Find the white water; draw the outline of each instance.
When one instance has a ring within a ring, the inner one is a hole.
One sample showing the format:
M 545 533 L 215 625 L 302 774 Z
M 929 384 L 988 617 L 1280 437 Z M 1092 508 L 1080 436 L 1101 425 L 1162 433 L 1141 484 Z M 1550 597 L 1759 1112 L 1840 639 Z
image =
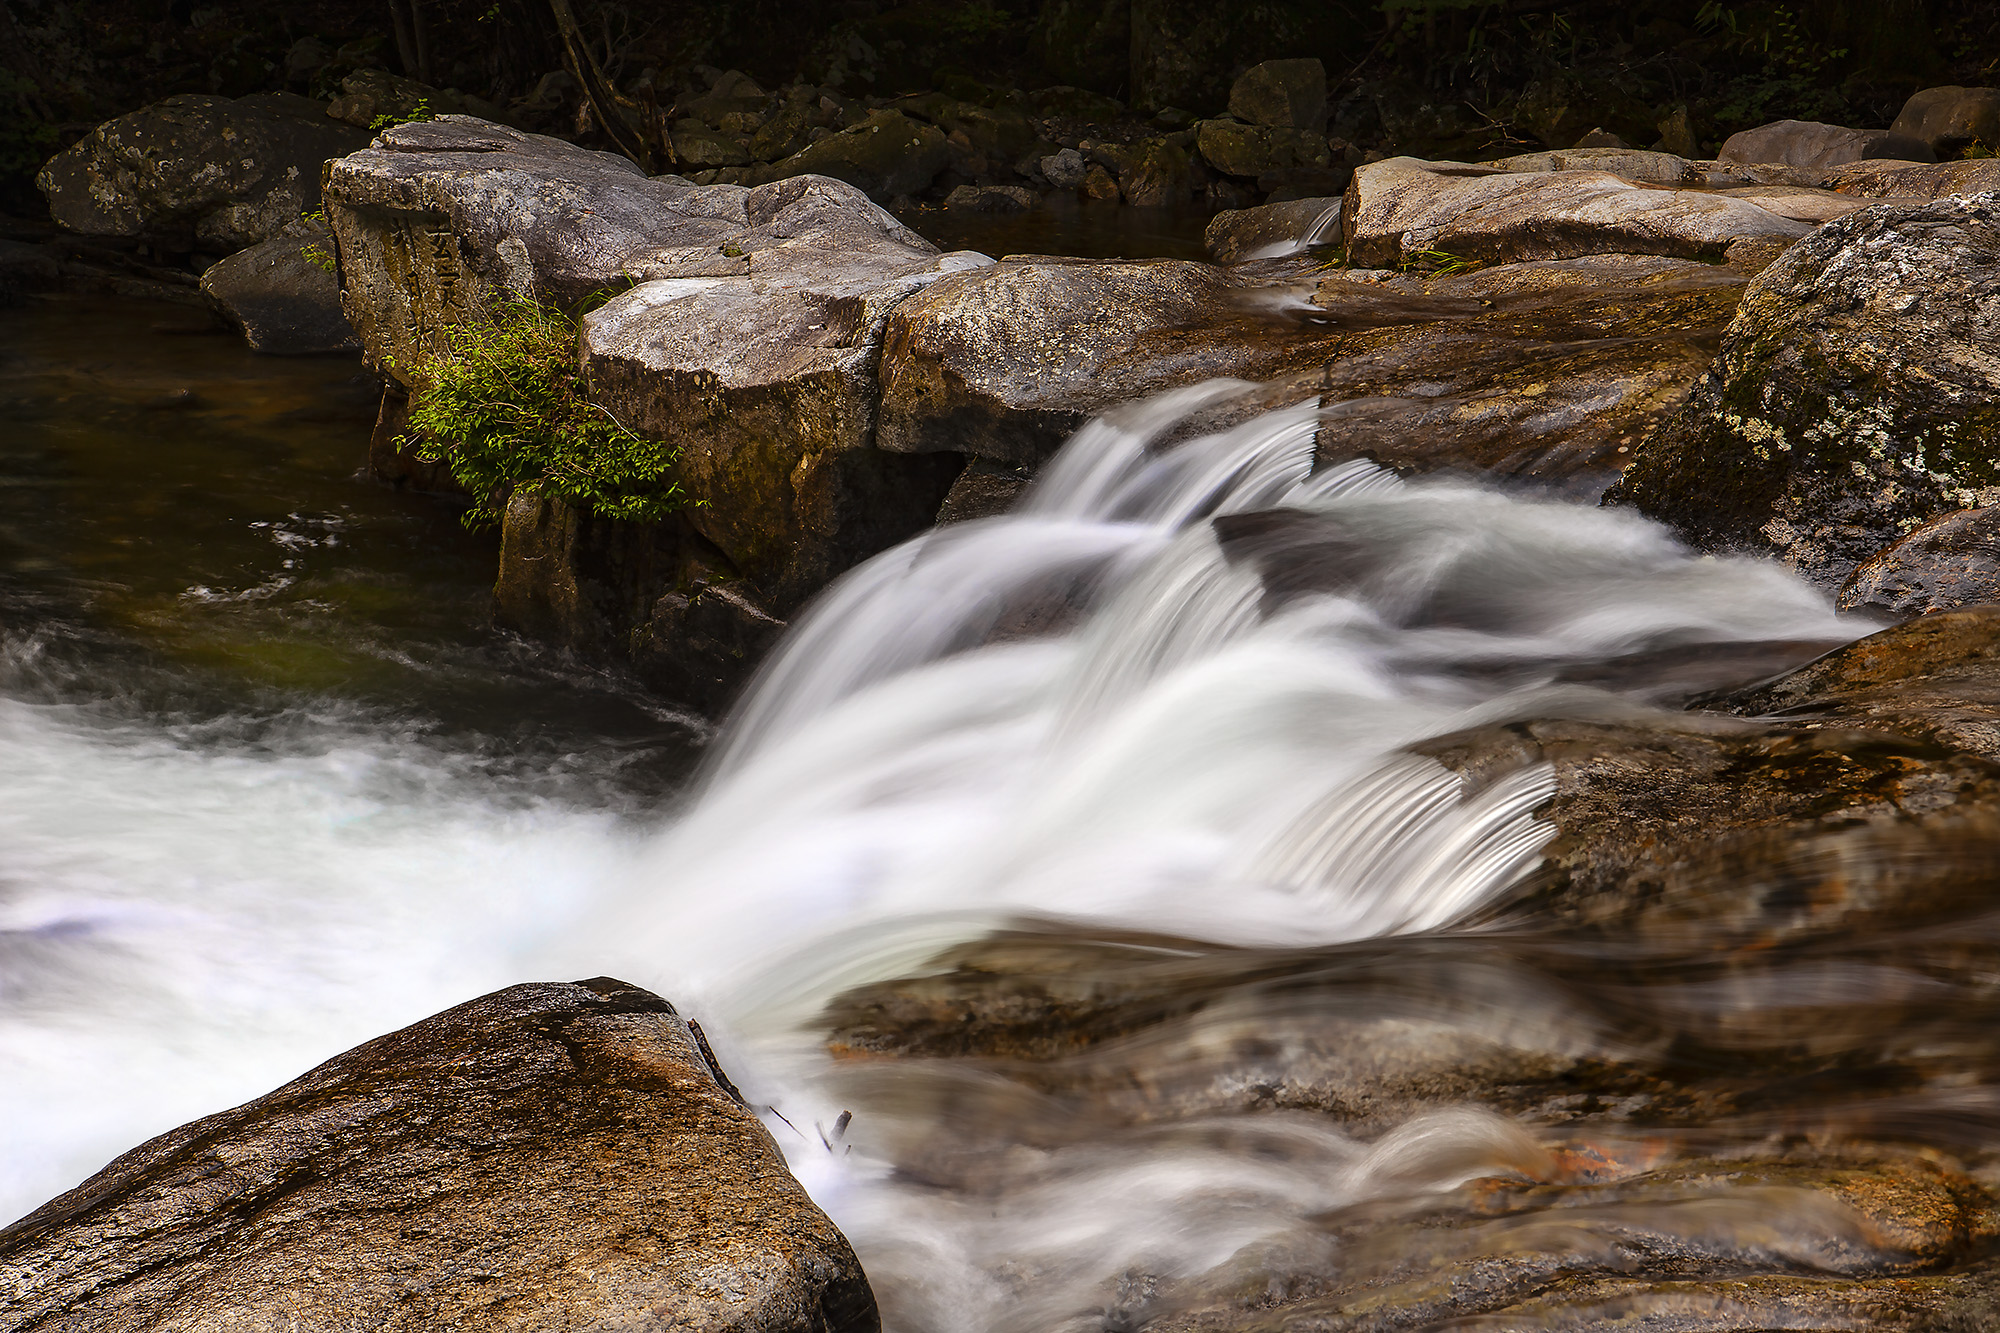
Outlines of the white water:
M 1237 391 L 1217 384 L 1135 406 L 1078 434 L 1014 515 L 935 531 L 854 571 L 795 629 L 727 731 L 687 809 L 635 820 L 515 784 L 449 745 L 359 712 L 304 713 L 241 727 L 142 721 L 101 705 L 0 700 L 0 1213 L 21 1213 L 153 1132 L 259 1093 L 363 1038 L 513 980 L 612 973 L 657 990 L 703 1019 L 744 1091 L 799 1128 L 770 1121 L 804 1180 L 851 1235 L 898 1329 L 1044 1328 L 1107 1306 L 1119 1275 L 1193 1276 L 1339 1202 L 1463 1177 L 1529 1149 L 1513 1127 L 1475 1115 L 1422 1123 L 1371 1147 L 1290 1116 L 1137 1130 L 1022 1152 L 998 1201 L 906 1183 L 889 1165 L 950 1130 L 925 1083 L 853 1076 L 825 1057 L 814 1021 L 829 998 L 859 983 L 920 972 L 941 949 L 1026 917 L 1242 944 L 1306 944 L 1446 927 L 1530 868 L 1547 830 L 1532 819 L 1549 777 L 1531 770 L 1467 799 L 1456 776 L 1401 747 L 1486 720 L 1632 708 L 1601 692 L 1551 684 L 1558 667 L 1681 642 L 1843 636 L 1824 601 L 1771 566 L 1692 556 L 1634 516 L 1393 478 L 1361 462 L 1314 472 L 1312 403 L 1163 448 L 1177 422 Z M 1336 589 L 1268 599 L 1252 561 L 1226 559 L 1208 518 L 1277 506 L 1299 508 L 1348 557 Z M 811 1130 L 856 1112 L 837 1154 Z M 33 674 L 33 642 L 14 641 L 10 671 Z

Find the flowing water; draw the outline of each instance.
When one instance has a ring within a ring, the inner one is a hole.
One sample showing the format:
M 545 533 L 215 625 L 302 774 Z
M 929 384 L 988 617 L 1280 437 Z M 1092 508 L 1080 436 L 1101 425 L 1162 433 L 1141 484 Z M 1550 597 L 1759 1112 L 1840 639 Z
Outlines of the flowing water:
M 853 571 L 802 618 L 719 734 L 601 673 L 552 663 L 484 627 L 491 542 L 460 531 L 438 503 L 352 482 L 365 423 L 347 364 L 255 362 L 217 341 L 127 329 L 119 310 L 71 302 L 0 314 L 7 433 L 0 633 L 0 1212 L 20 1213 L 153 1132 L 260 1093 L 366 1037 L 510 981 L 611 973 L 659 991 L 701 1020 L 812 1191 L 854 1241 L 896 1331 L 1123 1327 L 1256 1256 L 1267 1271 L 1326 1264 L 1328 1213 L 1549 1159 L 1551 1132 L 1481 1105 L 1331 1119 L 1286 1091 L 1332 1062 L 1416 1058 L 1440 1038 L 1599 1059 L 1662 1046 L 1678 1004 L 1688 1031 L 1806 1003 L 1857 1004 L 1916 984 L 1866 957 L 1805 958 L 1781 978 L 1659 972 L 1660 962 L 1481 916 L 1537 862 L 1550 773 L 1533 767 L 1474 791 L 1411 742 L 1509 718 L 1642 716 L 1661 682 L 1615 665 L 1703 645 L 1842 640 L 1864 631 L 1775 567 L 1692 555 L 1634 516 L 1329 461 L 1311 401 L 1208 432 L 1188 423 L 1231 402 L 1239 386 L 1213 384 L 1129 407 L 1080 431 L 1011 514 L 933 531 Z M 1145 1019 L 1072 1060 L 868 1060 L 826 1041 L 887 980 L 935 975 L 975 952 L 1128 1001 Z M 1810 1249 L 1818 1222 L 1799 1213 L 1785 1243 Z

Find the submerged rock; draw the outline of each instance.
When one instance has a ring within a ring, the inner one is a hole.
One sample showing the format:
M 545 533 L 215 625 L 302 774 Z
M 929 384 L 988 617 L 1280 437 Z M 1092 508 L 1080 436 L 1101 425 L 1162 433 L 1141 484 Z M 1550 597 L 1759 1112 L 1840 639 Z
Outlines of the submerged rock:
M 879 1327 L 873 1296 L 848 1244 L 790 1175 L 774 1142 L 670 1003 L 619 981 L 516 985 L 355 1048 L 264 1097 L 167 1133 L 121 1157 L 90 1180 L 0 1233 L 0 1313 L 9 1327 L 236 1329 L 622 1328 L 755 1329 L 871 1333 Z
M 279 237 L 241 251 L 211 266 L 202 274 L 201 289 L 242 332 L 252 351 L 277 355 L 299 355 L 351 350 L 360 345 L 341 308 L 339 284 L 333 271 L 333 235 L 323 224 L 298 225 Z
M 1687 400 L 1645 443 L 1608 502 L 1634 505 L 1707 549 L 1741 549 L 1775 555 L 1830 592 L 1862 561 L 1930 517 L 2000 496 L 1995 450 L 2000 421 L 2000 361 L 1992 352 L 1997 307 L 1988 292 L 2000 259 L 2000 219 L 1989 200 L 1955 200 L 1874 208 L 1829 224 L 1763 272 L 1749 288 L 1716 361 Z
M 1652 254 L 1717 261 L 1737 247 L 1781 247 L 1808 233 L 1809 227 L 1744 201 L 1713 194 L 1652 188 L 1600 171 L 1509 172 L 1481 166 L 1395 158 L 1358 168 L 1347 193 L 1342 220 L 1352 263 L 1364 266 L 1397 266 L 1429 253 L 1494 263 L 1612 253 Z
M 137 239 L 170 251 L 232 252 L 276 235 L 319 206 L 322 164 L 366 144 L 366 134 L 327 118 L 325 105 L 285 92 L 232 99 L 182 94 L 107 122 L 49 162 L 36 179 L 57 224 L 86 235 Z

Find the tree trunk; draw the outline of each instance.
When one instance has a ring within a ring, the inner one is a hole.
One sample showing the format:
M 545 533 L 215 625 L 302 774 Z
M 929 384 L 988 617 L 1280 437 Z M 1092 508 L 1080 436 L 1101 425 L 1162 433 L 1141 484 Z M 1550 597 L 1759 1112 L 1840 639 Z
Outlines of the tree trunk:
M 585 40 L 568 0 L 549 0 L 564 46 L 571 71 L 579 81 L 596 120 L 616 148 L 650 172 L 654 167 L 654 156 L 648 146 L 623 118 L 615 98 Z

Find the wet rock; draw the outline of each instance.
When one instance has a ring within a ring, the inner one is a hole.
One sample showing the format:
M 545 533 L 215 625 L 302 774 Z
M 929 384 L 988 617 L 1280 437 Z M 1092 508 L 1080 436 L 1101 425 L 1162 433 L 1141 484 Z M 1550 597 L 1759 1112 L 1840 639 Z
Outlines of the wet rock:
M 1425 253 L 1444 253 L 1495 263 L 1607 253 L 1655 254 L 1715 261 L 1738 245 L 1788 244 L 1811 229 L 1745 201 L 1705 193 L 1648 188 L 1600 171 L 1506 172 L 1487 167 L 1394 158 L 1358 168 L 1347 193 L 1342 220 L 1352 262 L 1364 266 L 1394 266 Z
M 1119 186 L 1115 178 L 1100 165 L 1092 163 L 1087 169 L 1081 192 L 1085 197 L 1096 201 L 1115 202 L 1120 198 Z
M 1236 79 L 1229 92 L 1228 111 L 1233 116 L 1252 125 L 1294 129 L 1324 134 L 1327 114 L 1327 82 L 1324 68 L 1318 59 L 1269 60 L 1253 66 Z
M 326 116 L 324 104 L 284 92 L 231 99 L 194 95 L 176 96 L 103 124 L 47 164 L 36 179 L 57 224 L 75 233 L 140 240 L 165 250 L 229 252 L 267 240 L 319 206 L 322 164 L 362 146 L 367 136 Z
M 339 284 L 333 271 L 333 235 L 323 223 L 297 225 L 284 234 L 219 261 L 202 273 L 201 289 L 242 333 L 253 351 L 277 355 L 317 354 L 356 349 L 360 344 L 341 309 Z
M 1327 169 L 1332 163 L 1326 136 L 1315 131 L 1246 124 L 1230 120 L 1206 120 L 1199 124 L 1197 141 L 1201 155 L 1215 170 L 1231 176 L 1259 177 L 1271 173 L 1302 168 Z
M 938 511 L 937 521 L 940 525 L 994 516 L 1008 512 L 1026 489 L 1027 479 L 1022 470 L 995 463 L 991 460 L 975 458 L 971 460 L 952 485 Z
M 1839 590 L 1838 605 L 1842 611 L 1872 611 L 1901 618 L 1984 603 L 2000 602 L 2000 508 L 1977 508 L 1958 511 L 1930 520 L 1860 564 Z
M 884 343 L 879 444 L 885 450 L 912 452 L 957 450 L 1015 465 L 1039 464 L 1075 427 L 1100 411 L 1156 391 L 1221 375 L 1268 379 L 1318 362 L 1312 343 L 1266 317 L 1244 298 L 1242 286 L 1216 267 L 1180 261 L 1020 261 L 945 277 L 891 313 Z
M 1985 292 L 2000 258 L 2000 219 L 1989 201 L 1949 199 L 1926 204 L 1876 207 L 1831 223 L 1786 253 L 1750 286 L 1716 361 L 1685 402 L 1645 443 L 1608 502 L 1634 505 L 1708 549 L 1741 549 L 1775 555 L 1831 593 L 1867 557 L 1934 515 L 1991 502 L 2000 481 L 1994 465 L 1994 433 L 2000 426 L 2000 365 L 1990 353 L 1996 309 Z
M 0 1233 L 0 1309 L 10 1327 L 225 1328 L 656 1327 L 875 1330 L 875 1301 L 849 1246 L 789 1174 L 774 1142 L 667 1002 L 616 980 L 599 980 L 522 985 L 488 995 L 356 1048 L 262 1098 L 172 1131 L 130 1152 L 85 1183 Z
M 721 712 L 731 701 L 738 688 L 775 645 L 787 626 L 773 617 L 733 582 L 696 580 L 683 591 L 668 592 L 654 603 L 648 618 L 633 634 L 633 664 L 641 679 L 667 697 L 712 712 Z
M 989 213 L 1016 213 L 1030 210 L 1037 201 L 1035 194 L 1026 188 L 1015 186 L 988 186 L 967 185 L 957 187 L 946 199 L 945 206 L 947 210 Z
M 1342 238 L 1339 222 L 1342 200 L 1336 196 L 1299 199 L 1254 208 L 1219 212 L 1204 229 L 1204 245 L 1217 262 L 1231 264 L 1254 258 L 1268 258 L 1294 253 L 1311 245 L 1338 245 Z
M 806 174 L 826 176 L 852 184 L 880 202 L 902 195 L 914 195 L 927 188 L 951 160 L 952 152 L 943 132 L 894 111 L 878 111 L 860 122 L 820 140 L 769 168 L 759 178 L 777 179 Z
M 1750 163 L 1779 163 L 1802 168 L 1826 168 L 1864 159 L 1894 159 L 1910 162 L 1935 161 L 1933 147 L 1924 140 L 1894 131 L 1858 130 L 1819 122 L 1783 120 L 1733 134 L 1718 151 L 1719 160 Z
M 1918 91 L 1907 100 L 1892 126 L 1892 132 L 1926 143 L 1938 156 L 1951 156 L 1976 143 L 1991 149 L 2000 144 L 2000 89 L 1942 86 Z

